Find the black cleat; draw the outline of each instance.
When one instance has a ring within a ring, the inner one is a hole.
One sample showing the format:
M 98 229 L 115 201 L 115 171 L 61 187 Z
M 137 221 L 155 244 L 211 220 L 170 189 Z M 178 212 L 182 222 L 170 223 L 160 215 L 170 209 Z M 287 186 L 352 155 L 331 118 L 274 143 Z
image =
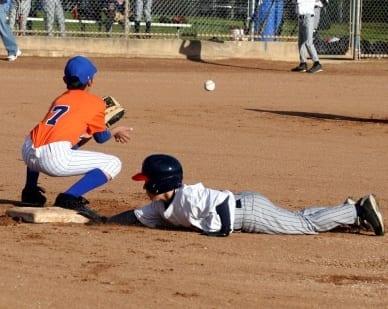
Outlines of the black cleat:
M 376 235 L 380 236 L 384 236 L 384 226 L 382 214 L 378 203 L 373 194 L 365 196 L 359 200 L 356 204 L 361 208 L 360 220 L 365 221 L 372 227 Z
M 307 70 L 307 64 L 305 63 L 301 63 L 296 67 L 294 68 L 290 71 L 297 72 L 306 72 Z
M 22 191 L 21 197 L 21 201 L 20 205 L 22 206 L 31 207 L 43 207 L 46 202 L 46 197 L 42 194 L 46 191 L 42 188 L 37 186 L 36 188 L 24 188 Z
M 315 62 L 317 63 L 314 63 L 312 67 L 306 72 L 310 73 L 317 73 L 323 71 L 322 66 L 319 62 Z
M 99 223 L 101 222 L 101 218 L 99 214 L 95 211 L 86 206 L 89 202 L 89 201 L 81 196 L 80 197 L 76 197 L 68 194 L 62 193 L 60 193 L 57 197 L 55 201 L 54 206 L 77 211 L 77 213 L 89 219 L 95 223 Z

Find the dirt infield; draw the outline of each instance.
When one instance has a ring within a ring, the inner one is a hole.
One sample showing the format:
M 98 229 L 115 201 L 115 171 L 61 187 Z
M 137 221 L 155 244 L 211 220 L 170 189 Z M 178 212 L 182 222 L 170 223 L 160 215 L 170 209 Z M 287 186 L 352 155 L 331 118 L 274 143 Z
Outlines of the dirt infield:
M 352 62 L 323 62 L 325 72 L 314 75 L 289 72 L 294 63 L 230 60 L 210 63 L 185 60 L 125 59 L 93 58 L 99 69 L 93 92 L 100 95 L 113 94 L 129 111 L 121 123 L 134 127 L 129 145 L 119 145 L 111 141 L 100 146 L 92 142 L 84 147 L 118 155 L 123 161 L 123 170 L 111 183 L 86 195 L 93 207 L 105 216 L 140 206 L 146 201 L 141 185 L 130 180 L 130 176 L 139 170 L 143 158 L 151 153 L 171 153 L 183 162 L 185 183 L 202 182 L 209 187 L 234 191 L 251 190 L 263 193 L 276 203 L 292 210 L 314 205 L 338 205 L 349 195 L 357 198 L 372 191 L 378 196 L 388 226 L 387 156 L 388 150 L 388 61 Z M 25 136 L 46 111 L 51 100 L 65 90 L 62 80 L 65 58 L 36 58 L 22 57 L 14 63 L 0 61 L 1 78 L 1 129 L 0 233 L 1 237 L 0 308 L 384 308 L 388 307 L 388 254 L 387 237 L 376 237 L 369 233 L 358 234 L 347 230 L 311 236 L 289 236 L 236 233 L 225 239 L 208 238 L 193 232 L 114 226 L 89 226 L 81 224 L 29 224 L 12 220 L 3 214 L 18 201 L 25 179 L 25 167 L 21 159 L 20 150 Z M 48 205 L 52 204 L 57 194 L 67 189 L 76 178 L 52 178 L 42 175 L 40 183 L 47 191 Z M 202 82 L 211 78 L 217 83 L 215 92 L 205 92 Z

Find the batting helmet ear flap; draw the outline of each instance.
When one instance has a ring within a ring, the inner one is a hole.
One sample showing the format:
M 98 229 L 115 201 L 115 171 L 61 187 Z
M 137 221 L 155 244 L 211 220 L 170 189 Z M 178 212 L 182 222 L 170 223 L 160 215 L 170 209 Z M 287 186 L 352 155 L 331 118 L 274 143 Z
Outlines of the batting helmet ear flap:
M 167 178 L 169 179 L 151 180 L 145 182 L 144 187 L 147 191 L 153 194 L 159 194 L 167 192 L 178 188 L 182 186 L 182 180 L 180 177 L 174 176 L 172 177 Z

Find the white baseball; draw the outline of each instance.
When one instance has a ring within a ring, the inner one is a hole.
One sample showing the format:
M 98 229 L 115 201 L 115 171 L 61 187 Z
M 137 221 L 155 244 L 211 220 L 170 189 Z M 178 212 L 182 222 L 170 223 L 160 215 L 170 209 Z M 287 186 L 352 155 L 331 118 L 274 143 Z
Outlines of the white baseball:
M 206 80 L 204 84 L 205 89 L 208 91 L 214 91 L 215 89 L 215 82 L 211 80 Z

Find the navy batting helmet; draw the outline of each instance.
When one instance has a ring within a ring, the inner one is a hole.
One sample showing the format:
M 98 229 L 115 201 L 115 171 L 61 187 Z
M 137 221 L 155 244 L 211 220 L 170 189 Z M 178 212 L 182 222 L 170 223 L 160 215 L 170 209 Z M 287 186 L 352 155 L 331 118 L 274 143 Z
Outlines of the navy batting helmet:
M 182 186 L 183 175 L 183 171 L 182 167 L 180 163 L 177 159 L 172 156 L 164 154 L 154 154 L 149 156 L 143 161 L 142 166 L 141 172 L 134 175 L 132 179 L 136 181 L 145 181 L 144 188 L 149 192 L 153 194 L 159 194 L 164 193 Z

